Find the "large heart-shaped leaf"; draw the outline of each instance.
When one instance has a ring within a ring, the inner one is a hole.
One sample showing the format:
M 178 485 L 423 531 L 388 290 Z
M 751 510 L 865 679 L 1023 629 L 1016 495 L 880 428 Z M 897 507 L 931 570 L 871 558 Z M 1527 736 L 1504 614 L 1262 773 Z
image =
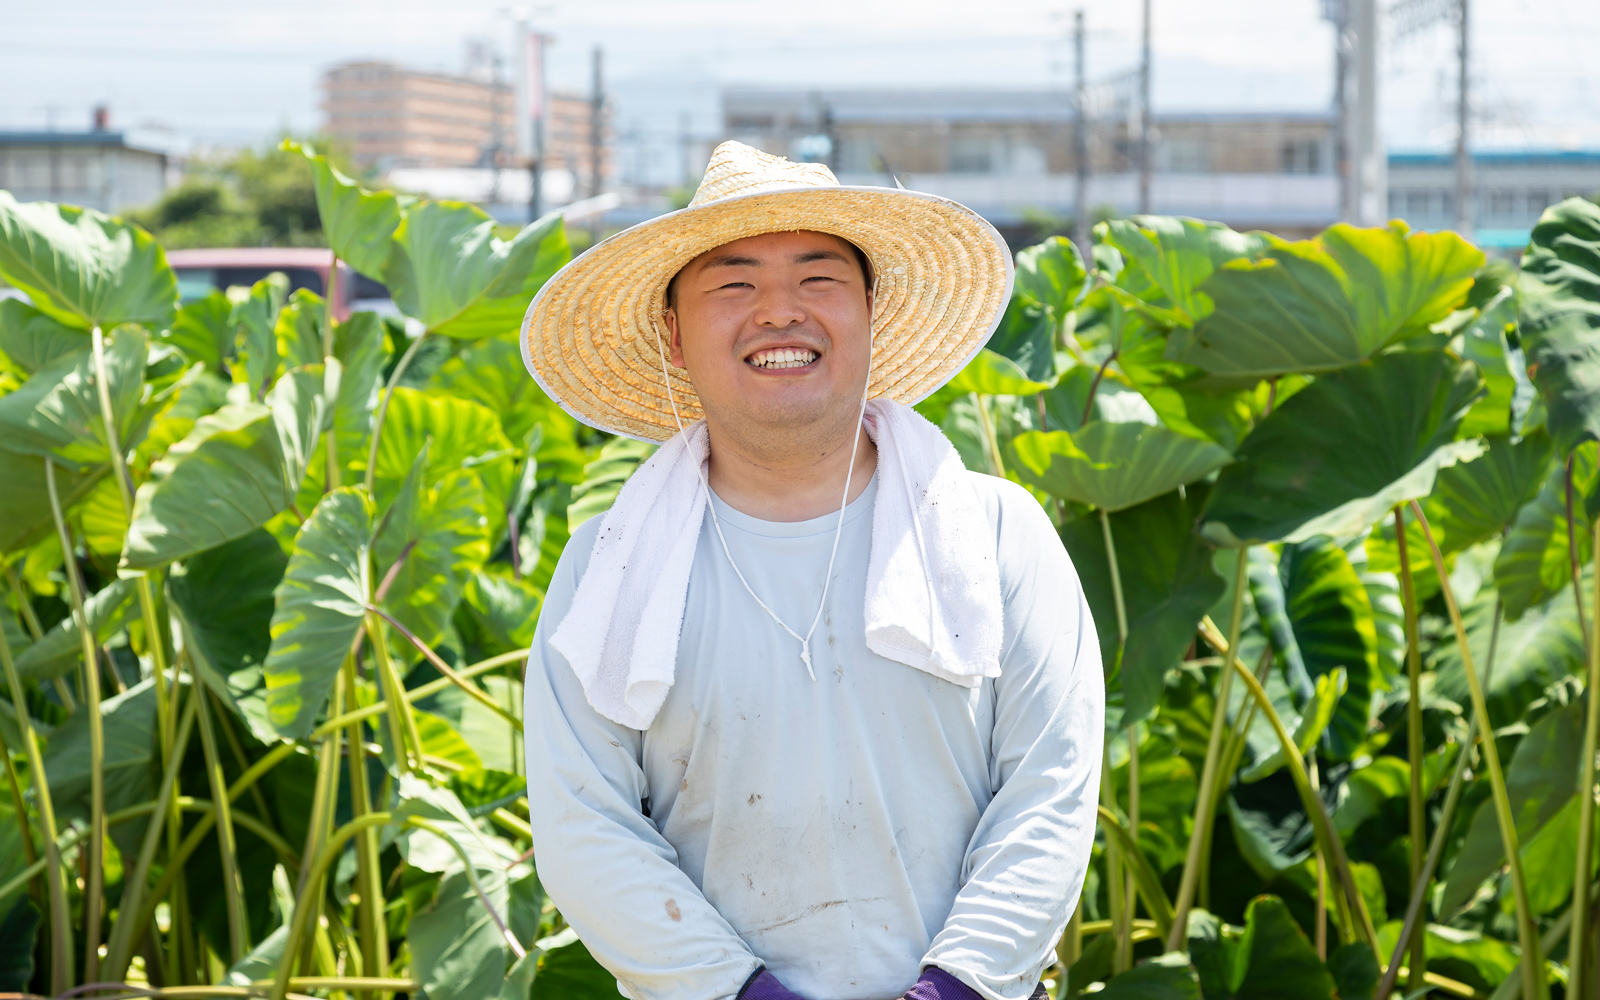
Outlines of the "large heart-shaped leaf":
M 1334 1000 L 1335 990 L 1333 979 L 1309 940 L 1294 919 L 1285 903 L 1276 896 L 1259 896 L 1251 902 L 1246 911 L 1245 931 L 1236 953 L 1237 964 L 1233 1000 L 1286 1000 Z
M 656 451 L 657 445 L 622 438 L 616 438 L 607 442 L 596 459 L 585 468 L 585 480 L 572 490 L 572 501 L 567 510 L 568 530 L 574 530 L 585 521 L 608 510 L 626 481 Z
M 1219 267 L 1231 260 L 1256 258 L 1267 244 L 1263 233 L 1240 234 L 1223 225 L 1191 219 L 1157 216 L 1136 216 L 1131 219 L 1108 221 L 1095 227 L 1102 239 L 1122 252 L 1130 270 L 1136 268 L 1139 273 L 1118 276 L 1134 293 L 1152 301 L 1163 301 L 1173 309 L 1177 324 L 1188 327 L 1212 312 L 1211 298 L 1197 289 Z M 1139 287 L 1146 280 L 1149 288 Z
M 57 356 L 33 374 L 18 390 L 0 398 L 0 447 L 25 454 L 54 455 L 80 466 L 107 462 L 110 456 L 88 340 L 78 350 Z M 105 360 L 112 404 L 117 417 L 122 448 L 131 447 L 141 439 L 154 410 L 141 404 L 148 338 L 140 329 L 131 326 L 115 329 L 105 345 Z
M 136 323 L 159 329 L 169 325 L 177 307 L 177 282 L 159 245 L 144 230 L 94 210 L 42 202 L 19 203 L 8 193 L 0 190 L 0 276 L 29 295 L 34 306 L 64 324 L 81 329 L 99 326 L 106 330 L 123 323 Z
M 1516 622 L 1494 623 L 1500 597 L 1494 588 L 1485 588 L 1463 613 L 1474 664 L 1487 664 L 1491 638 L 1495 643 L 1494 667 L 1485 680 L 1485 695 L 1490 718 L 1497 727 L 1513 723 L 1552 683 L 1583 671 L 1586 662 L 1583 632 L 1580 628 L 1571 588 L 1567 585 L 1546 602 L 1529 608 Z M 1458 645 L 1448 639 L 1434 654 L 1436 677 L 1433 694 L 1465 706 L 1469 704 L 1469 690 Z M 1585 608 L 1592 599 L 1592 577 L 1584 575 Z
M 1585 500 L 1600 490 L 1600 463 L 1596 459 L 1596 444 L 1590 442 L 1580 446 L 1571 454 L 1573 525 L 1567 519 L 1567 469 L 1564 463 L 1552 465 L 1533 499 L 1517 511 L 1495 561 L 1494 576 L 1504 602 L 1507 619 L 1518 620 L 1526 610 L 1571 585 L 1573 559 L 1581 566 L 1588 563 L 1591 533 L 1585 511 Z
M 266 678 L 268 715 L 274 728 L 285 737 L 300 738 L 309 733 L 360 626 L 369 592 L 368 556 L 372 526 L 370 504 L 359 490 L 343 488 L 329 492 L 300 530 L 283 579 L 275 593 L 275 607 L 271 624 L 271 646 L 262 669 Z
M 382 322 L 373 312 L 357 312 L 335 327 L 334 356 L 340 362 L 341 370 L 333 421 L 336 447 L 343 464 L 348 465 L 352 457 L 364 453 L 371 431 L 381 386 L 383 369 L 388 357 Z
M 0 510 L 5 513 L 0 519 L 0 553 L 10 553 L 26 549 L 54 530 L 44 465 L 47 459 L 34 455 L 26 455 L 0 448 Z M 63 467 L 56 469 L 56 483 L 63 508 L 70 510 L 95 488 L 110 467 L 101 465 L 83 472 Z
M 569 928 L 560 933 L 536 942 L 542 951 L 539 966 L 539 973 L 527 1000 L 610 1000 L 610 995 L 616 992 L 616 978 L 598 963 L 573 930 Z
M 1500 534 L 1539 493 L 1548 473 L 1552 447 L 1548 434 L 1538 428 L 1514 444 L 1505 436 L 1486 437 L 1487 449 L 1480 457 L 1439 470 L 1432 492 L 1421 502 L 1434 538 L 1446 558 Z M 1422 529 L 1407 506 L 1403 508 L 1409 559 L 1420 597 L 1426 599 L 1439 590 Z M 1382 520 L 1365 545 L 1372 570 L 1398 573 L 1399 559 L 1393 519 Z
M 1114 512 L 1132 506 L 1204 477 L 1232 460 L 1228 452 L 1218 445 L 1140 422 L 1114 423 L 1094 420 L 1073 433 L 1030 431 L 1013 438 L 1012 446 L 1019 461 L 1016 472 L 1027 482 L 1056 496 Z
M 436 645 L 443 636 L 468 579 L 488 558 L 489 531 L 482 487 L 478 479 L 468 471 L 451 472 L 433 486 L 423 485 L 423 474 L 429 451 L 426 447 L 419 454 L 374 540 L 373 550 L 380 579 L 391 580 L 382 604 L 427 645 Z
M 64 325 L 20 299 L 9 298 L 0 301 L 0 368 L 8 364 L 22 378 L 26 378 L 56 359 L 86 346 L 87 341 L 82 332 Z
M 1104 1000 L 1201 1000 L 1200 981 L 1186 954 L 1178 951 L 1144 961 L 1134 968 L 1113 977 L 1105 983 L 1104 989 L 1093 995 Z
M 153 680 L 147 680 L 101 702 L 102 747 L 98 762 L 92 754 L 88 712 L 77 711 L 52 733 L 44 755 L 46 775 L 58 818 L 89 819 L 93 763 L 102 765 L 105 810 L 113 813 L 151 800 L 157 787 L 159 750 L 156 728 L 156 700 Z M 136 852 L 146 820 L 142 817 L 111 827 L 110 832 L 127 858 Z
M 509 945 L 463 870 L 447 874 L 440 883 L 435 899 L 411 918 L 406 935 L 416 974 L 428 996 L 437 1000 L 487 1000 L 498 996 L 511 955 Z M 503 871 L 487 869 L 478 872 L 479 884 L 502 917 L 510 904 L 509 881 Z
M 172 325 L 158 335 L 161 339 L 182 351 L 191 361 L 205 364 L 209 370 L 219 373 L 224 362 L 233 355 L 235 331 L 232 321 L 234 305 L 222 291 L 214 291 L 205 297 L 189 302 L 180 308 Z
M 1439 469 L 1476 456 L 1483 449 L 1479 443 L 1454 441 L 1456 426 L 1483 388 L 1475 368 L 1439 353 L 1393 353 L 1357 367 L 1321 377 L 1272 411 L 1240 445 L 1235 462 L 1222 470 L 1207 510 L 1204 531 L 1221 544 L 1235 545 L 1327 535 L 1341 538 L 1356 534 L 1387 513 L 1395 503 L 1429 494 Z
M 323 231 L 334 254 L 359 272 L 375 278 L 380 276 L 390 251 L 393 235 L 401 220 L 400 204 L 395 195 L 386 191 L 374 192 L 364 189 L 331 165 L 323 155 L 317 154 L 310 148 L 286 139 L 282 145 L 285 150 L 302 152 L 310 162 L 318 209 Z
M 1577 769 L 1572 765 L 1580 757 L 1583 744 L 1583 703 L 1576 701 L 1551 712 L 1535 723 L 1519 744 L 1504 774 L 1522 856 L 1527 857 L 1533 837 L 1559 814 L 1576 792 Z M 1449 874 L 1440 903 L 1440 913 L 1451 914 L 1471 900 L 1483 880 L 1497 873 L 1505 862 L 1505 852 L 1492 803 L 1483 803 L 1475 814 Z M 1570 892 L 1574 866 L 1567 867 L 1565 888 Z
M 555 433 L 552 423 L 564 428 L 576 427 L 573 419 L 547 397 L 522 366 L 520 348 L 515 342 L 502 338 L 490 338 L 467 347 L 442 365 L 435 378 L 435 385 L 455 396 L 482 404 L 499 417 L 507 437 L 516 441 L 524 440 L 536 424 L 545 424 L 547 441 Z M 571 440 L 572 430 L 566 430 L 559 436 Z M 581 480 L 581 464 L 576 473 Z
M 278 315 L 288 294 L 288 280 L 281 272 L 274 272 L 254 284 L 246 297 L 234 304 L 228 324 L 235 329 L 237 352 L 243 355 L 247 382 L 256 398 L 263 397 L 276 376 L 280 363 L 280 353 L 276 331 Z
M 1187 489 L 1187 498 L 1174 492 L 1109 516 L 1130 629 L 1119 672 L 1125 725 L 1153 713 L 1163 688 L 1165 672 L 1179 664 L 1200 620 L 1223 594 L 1225 584 L 1212 567 L 1212 549 L 1192 531 L 1195 518 L 1204 501 L 1204 486 Z M 1117 622 L 1104 538 L 1097 518 L 1082 518 L 1066 523 L 1060 533 L 1083 584 L 1095 622 L 1107 674 L 1117 670 Z
M 1454 233 L 1410 233 L 1403 223 L 1395 222 L 1385 229 L 1358 229 L 1339 223 L 1312 240 L 1292 243 L 1267 235 L 1268 249 L 1259 258 L 1235 260 L 1218 268 L 1196 291 L 1212 298 L 1215 309 L 1192 330 L 1176 329 L 1170 339 L 1166 356 L 1219 374 L 1266 377 L 1288 373 L 1331 371 L 1368 359 L 1388 345 L 1422 333 L 1463 301 L 1485 257 Z
M 1185 435 L 1213 441 L 1232 452 L 1268 409 L 1268 405 L 1285 401 L 1298 386 L 1293 377 L 1280 379 L 1274 384 L 1249 380 L 1242 386 L 1235 380 L 1218 379 L 1193 366 L 1166 360 L 1163 356 L 1165 344 L 1160 338 L 1149 338 L 1119 353 L 1116 364 L 1148 402 L 1162 424 Z
M 985 348 L 980 351 L 948 384 L 952 391 L 976 393 L 980 395 L 1031 395 L 1049 388 L 1051 383 L 1032 380 L 1012 359 Z
M 277 737 L 267 718 L 262 667 L 270 647 L 275 591 L 285 572 L 288 561 L 277 541 L 267 532 L 259 529 L 188 558 L 167 577 L 167 590 L 183 624 L 196 672 L 209 688 L 244 720 L 257 738 L 269 743 Z
M 292 370 L 273 388 L 266 405 L 251 403 L 231 404 L 196 421 L 194 430 L 151 467 L 151 479 L 138 489 L 122 563 L 128 569 L 148 569 L 209 549 L 258 529 L 291 505 L 315 447 L 324 411 L 326 383 L 320 365 Z
M 1600 205 L 1575 196 L 1545 210 L 1534 229 L 1522 262 L 1519 328 L 1530 372 L 1548 407 L 1548 426 L 1560 452 L 1565 453 L 1583 439 L 1600 439 Z
M 15 658 L 15 666 L 20 676 L 27 679 L 44 680 L 65 675 L 74 670 L 81 661 L 83 649 L 75 616 L 69 614 Z M 134 597 L 136 586 L 135 581 L 118 579 L 86 598 L 84 602 L 84 615 L 97 644 L 107 641 L 120 629 Z
M 1015 362 L 1028 379 L 1040 382 L 1052 381 L 1056 368 L 1056 336 L 1082 289 L 1087 274 L 1075 245 L 1063 237 L 1056 236 L 1017 252 L 1014 294 L 1000 323 L 986 345 L 988 349 Z
M 1486 397 L 1469 414 L 1463 425 L 1462 436 L 1519 434 L 1523 432 L 1526 419 L 1537 392 L 1527 374 L 1525 354 L 1516 334 L 1518 299 L 1513 285 L 1504 285 L 1481 305 L 1478 313 L 1461 332 L 1463 357 L 1477 365 L 1484 376 L 1488 390 Z M 1476 283 L 1468 303 L 1479 291 Z M 1478 284 L 1488 279 L 1480 274 Z
M 1303 707 L 1303 712 L 1292 733 L 1292 739 L 1302 755 L 1310 752 L 1325 731 L 1333 716 L 1335 708 L 1346 689 L 1346 675 L 1343 667 L 1337 667 L 1317 679 L 1313 696 Z M 1240 775 L 1240 781 L 1247 784 L 1259 781 L 1275 773 L 1286 764 L 1281 745 L 1269 755 L 1253 764 Z
M 1284 545 L 1278 560 L 1277 577 L 1284 596 L 1285 612 L 1294 640 L 1293 652 L 1298 655 L 1306 679 L 1314 682 L 1340 668 L 1347 674 L 1347 690 L 1342 691 L 1331 725 L 1326 753 L 1334 759 L 1347 759 L 1365 740 L 1373 690 L 1387 686 L 1378 666 L 1375 618 L 1367 586 L 1342 547 L 1325 537 Z M 1302 696 L 1306 692 L 1293 671 L 1292 661 L 1285 655 L 1286 677 Z
M 516 331 L 534 291 L 570 257 L 560 216 L 553 216 L 527 227 L 510 243 L 494 237 L 495 222 L 478 207 L 458 202 L 422 202 L 408 209 L 393 237 L 393 248 L 383 268 L 383 278 L 403 313 L 422 322 L 427 329 L 467 340 Z
M 391 399 L 377 456 L 376 489 L 379 506 L 385 509 L 426 441 L 433 441 L 422 482 L 432 485 L 456 469 L 471 468 L 483 481 L 486 494 L 498 509 L 503 509 L 513 484 L 515 452 L 493 411 L 469 400 L 399 387 Z

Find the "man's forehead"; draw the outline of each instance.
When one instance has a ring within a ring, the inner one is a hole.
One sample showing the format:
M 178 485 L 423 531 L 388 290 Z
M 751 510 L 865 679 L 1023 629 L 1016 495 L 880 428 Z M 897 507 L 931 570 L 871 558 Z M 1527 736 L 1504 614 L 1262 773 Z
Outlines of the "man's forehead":
M 688 267 L 698 269 L 721 266 L 760 266 L 770 260 L 787 259 L 794 262 L 823 259 L 836 259 L 846 262 L 851 261 L 855 252 L 853 245 L 841 237 L 816 231 L 801 230 L 766 234 L 743 238 L 708 250 L 691 261 Z

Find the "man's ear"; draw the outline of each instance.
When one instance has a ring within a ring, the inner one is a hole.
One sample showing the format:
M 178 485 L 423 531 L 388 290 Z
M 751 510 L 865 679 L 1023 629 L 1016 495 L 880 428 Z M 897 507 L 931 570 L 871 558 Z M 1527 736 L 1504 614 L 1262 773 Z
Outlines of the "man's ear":
M 673 366 L 682 369 L 686 369 L 682 348 L 682 344 L 677 314 L 674 308 L 668 307 L 664 314 L 664 319 L 668 332 L 667 345 L 667 357 Z

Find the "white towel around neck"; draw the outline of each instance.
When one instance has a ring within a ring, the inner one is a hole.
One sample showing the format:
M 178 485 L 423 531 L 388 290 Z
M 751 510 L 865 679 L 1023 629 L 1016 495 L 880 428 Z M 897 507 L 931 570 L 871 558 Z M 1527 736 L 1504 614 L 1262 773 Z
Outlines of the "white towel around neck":
M 877 486 L 865 598 L 865 645 L 875 653 L 962 686 L 973 687 L 1001 672 L 1002 608 L 994 539 L 989 522 L 957 453 L 939 429 L 903 403 L 876 399 L 867 404 L 865 427 L 878 449 Z M 640 731 L 648 728 L 672 686 L 690 575 L 708 500 L 699 470 L 706 466 L 708 434 L 701 421 L 668 440 L 625 484 L 601 525 L 569 611 L 549 641 L 569 661 L 592 707 L 605 718 Z M 802 670 L 797 645 L 795 669 Z

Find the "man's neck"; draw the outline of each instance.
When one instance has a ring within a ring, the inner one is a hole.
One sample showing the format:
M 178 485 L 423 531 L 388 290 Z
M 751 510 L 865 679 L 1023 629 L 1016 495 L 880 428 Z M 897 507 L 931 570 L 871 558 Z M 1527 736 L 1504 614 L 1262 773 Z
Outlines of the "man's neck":
M 709 485 L 721 500 L 742 513 L 764 520 L 790 522 L 807 520 L 840 510 L 841 493 L 849 475 L 849 495 L 844 502 L 855 500 L 868 486 L 877 464 L 877 448 L 862 428 L 857 430 L 859 442 L 855 448 L 855 466 L 851 469 L 852 440 L 847 433 L 825 446 L 778 451 L 774 449 L 757 450 L 742 446 L 736 435 L 719 434 L 715 427 L 709 427 L 710 437 Z

